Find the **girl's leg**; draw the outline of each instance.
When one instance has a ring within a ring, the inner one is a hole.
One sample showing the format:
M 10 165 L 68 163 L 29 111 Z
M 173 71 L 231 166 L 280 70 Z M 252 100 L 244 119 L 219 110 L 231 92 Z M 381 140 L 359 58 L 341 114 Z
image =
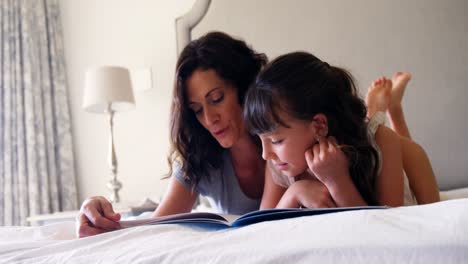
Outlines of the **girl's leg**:
M 440 201 L 439 191 L 436 179 L 429 159 L 425 151 L 420 145 L 408 138 L 400 136 L 400 140 L 402 152 L 403 167 L 409 182 L 410 187 L 414 194 L 419 205 L 420 204 L 426 204 Z
M 406 87 L 411 78 L 411 74 L 406 72 L 398 72 L 394 74 L 391 83 L 392 89 L 388 88 L 387 84 L 389 80 L 381 78 L 373 82 L 369 89 L 366 99 L 368 110 L 368 116 L 369 118 L 378 111 L 387 112 L 391 123 L 392 128 L 400 137 L 400 141 L 402 148 L 402 155 L 403 167 L 409 182 L 411 188 L 419 204 L 429 203 L 439 201 L 439 192 L 435 176 L 433 172 L 431 164 L 427 155 L 420 145 L 412 141 L 402 108 L 401 103 Z

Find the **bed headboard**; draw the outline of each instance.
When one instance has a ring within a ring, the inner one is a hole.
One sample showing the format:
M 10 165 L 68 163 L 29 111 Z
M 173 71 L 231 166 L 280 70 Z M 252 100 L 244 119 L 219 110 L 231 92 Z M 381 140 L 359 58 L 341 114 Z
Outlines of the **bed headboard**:
M 213 30 L 219 30 L 243 39 L 258 51 L 265 52 L 270 59 L 287 52 L 298 50 L 303 50 L 311 52 L 320 58 L 351 71 L 363 96 L 367 90 L 368 84 L 375 78 L 383 75 L 390 76 L 396 71 L 403 70 L 412 72 L 413 78 L 405 94 L 403 105 L 413 139 L 424 147 L 430 158 L 441 190 L 468 186 L 468 142 L 467 138 L 468 124 L 467 120 L 468 108 L 466 101 L 468 97 L 468 35 L 466 31 L 468 27 L 468 18 L 465 13 L 468 8 L 468 2 L 464 0 L 443 1 L 435 0 L 386 0 L 382 1 L 362 0 L 349 1 L 343 0 L 324 1 L 314 0 L 297 0 L 293 1 L 271 0 L 240 0 L 236 1 L 224 0 L 196 0 L 192 10 L 176 21 L 178 52 L 191 40 Z

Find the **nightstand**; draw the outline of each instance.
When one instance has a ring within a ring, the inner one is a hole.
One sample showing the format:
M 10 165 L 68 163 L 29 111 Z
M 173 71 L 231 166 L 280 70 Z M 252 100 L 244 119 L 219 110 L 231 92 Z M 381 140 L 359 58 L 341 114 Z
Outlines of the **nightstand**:
M 31 226 L 37 226 L 66 221 L 74 221 L 77 216 L 79 212 L 77 209 L 73 211 L 68 211 L 58 212 L 50 214 L 33 215 L 27 218 L 27 220 Z M 147 198 L 144 202 L 136 206 L 132 206 L 127 203 L 121 203 L 113 205 L 114 211 L 121 214 L 122 219 L 128 217 L 137 216 L 144 212 L 150 212 L 156 209 L 158 204 Z

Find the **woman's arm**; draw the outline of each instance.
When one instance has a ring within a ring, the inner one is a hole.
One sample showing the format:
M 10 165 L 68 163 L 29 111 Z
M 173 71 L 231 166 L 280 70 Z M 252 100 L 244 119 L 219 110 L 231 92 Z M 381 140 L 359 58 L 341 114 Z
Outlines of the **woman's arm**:
M 199 194 L 195 191 L 190 190 L 178 181 L 175 177 L 171 177 L 168 189 L 163 199 L 153 214 L 153 216 L 161 216 L 174 214 L 181 213 L 190 212 Z
M 81 207 L 78 215 L 76 219 L 76 232 L 79 238 L 84 237 L 95 235 L 106 232 L 118 229 L 120 228 L 120 224 L 118 222 L 122 216 L 119 214 L 114 212 L 112 205 L 107 199 L 101 196 L 95 196 L 89 198 L 84 201 Z
M 107 199 L 101 196 L 95 196 L 84 201 L 76 220 L 76 232 L 79 237 L 87 237 L 121 228 L 118 222 L 120 219 L 120 214 L 114 212 L 112 205 Z M 174 178 L 172 176 L 168 190 L 163 200 L 153 214 L 153 216 L 159 216 L 186 212 L 190 212 L 198 194 L 189 190 Z
M 404 192 L 403 169 L 400 140 L 398 135 L 390 129 L 381 125 L 376 132 L 376 142 L 380 149 L 382 157 L 381 172 L 377 177 L 376 184 L 377 197 L 379 204 L 386 205 L 394 207 L 403 205 L 404 201 Z

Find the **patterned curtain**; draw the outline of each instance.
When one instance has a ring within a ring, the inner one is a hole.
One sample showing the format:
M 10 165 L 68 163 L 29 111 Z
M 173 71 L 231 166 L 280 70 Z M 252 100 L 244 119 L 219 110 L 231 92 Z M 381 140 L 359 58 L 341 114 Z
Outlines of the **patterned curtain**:
M 58 0 L 0 0 L 0 155 L 0 225 L 27 225 L 27 216 L 60 211 L 77 209 L 77 195 L 71 134 L 71 124 L 67 90 L 63 45 Z

